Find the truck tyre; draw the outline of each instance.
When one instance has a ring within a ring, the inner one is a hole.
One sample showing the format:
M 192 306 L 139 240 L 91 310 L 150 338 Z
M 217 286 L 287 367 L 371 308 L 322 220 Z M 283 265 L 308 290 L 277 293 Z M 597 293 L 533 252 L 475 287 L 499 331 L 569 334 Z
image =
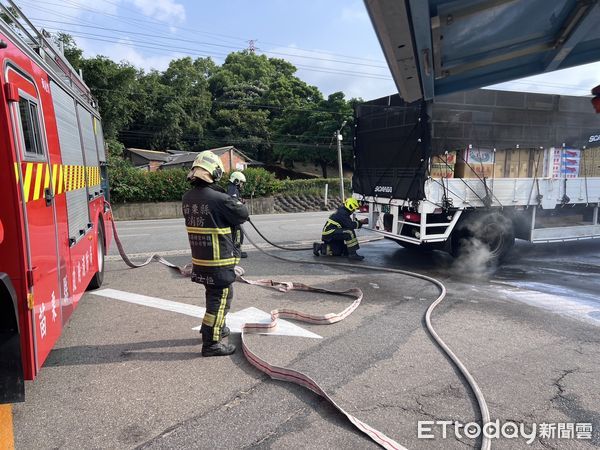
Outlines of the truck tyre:
M 88 286 L 88 290 L 92 289 L 96 289 L 100 288 L 103 282 L 104 274 L 105 245 L 104 242 L 104 228 L 101 221 L 99 221 L 98 225 L 97 248 L 98 270 L 91 280 Z
M 488 263 L 492 265 L 498 264 L 507 254 L 514 244 L 515 238 L 513 223 L 510 219 L 499 213 L 495 212 L 479 215 L 470 215 L 465 218 L 457 229 L 453 232 L 452 239 L 452 255 L 456 257 L 467 255 L 475 248 L 477 243 L 481 243 L 489 252 L 488 259 Z

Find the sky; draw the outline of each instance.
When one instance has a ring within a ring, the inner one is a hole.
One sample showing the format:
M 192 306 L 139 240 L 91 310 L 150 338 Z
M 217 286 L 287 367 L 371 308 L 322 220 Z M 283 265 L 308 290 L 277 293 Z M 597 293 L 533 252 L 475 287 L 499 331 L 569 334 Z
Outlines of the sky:
M 392 94 L 397 92 L 362 0 L 84 0 L 15 0 L 35 25 L 51 32 L 61 31 L 71 34 L 86 56 L 104 55 L 116 61 L 126 61 L 140 68 L 164 70 L 172 59 L 186 56 L 211 58 L 220 65 L 229 52 L 255 47 L 257 53 L 288 60 L 298 68 L 297 75 L 309 84 L 317 86 L 325 95 L 341 90 L 348 97 L 358 97 L 368 100 Z M 588 95 L 591 88 L 600 83 L 600 62 L 494 86 L 501 89 L 569 95 Z

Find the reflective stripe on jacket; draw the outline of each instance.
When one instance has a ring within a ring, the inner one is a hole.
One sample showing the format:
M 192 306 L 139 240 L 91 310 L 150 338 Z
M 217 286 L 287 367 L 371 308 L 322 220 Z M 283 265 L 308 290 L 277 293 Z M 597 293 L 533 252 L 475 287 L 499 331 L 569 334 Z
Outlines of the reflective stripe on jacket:
M 217 191 L 218 187 L 214 187 L 206 183 L 199 183 L 183 195 L 182 208 L 192 254 L 193 272 L 213 272 L 234 267 L 239 261 L 239 252 L 234 243 L 231 227 L 240 225 L 248 219 L 248 212 L 245 206 L 237 199 L 231 197 L 224 192 Z
M 348 229 L 352 230 L 357 229 L 361 227 L 361 223 L 356 219 L 352 219 L 350 211 L 343 206 L 340 206 L 336 212 L 331 215 L 327 220 L 323 228 L 322 237 L 326 237 L 332 235 L 336 230 L 343 229 Z

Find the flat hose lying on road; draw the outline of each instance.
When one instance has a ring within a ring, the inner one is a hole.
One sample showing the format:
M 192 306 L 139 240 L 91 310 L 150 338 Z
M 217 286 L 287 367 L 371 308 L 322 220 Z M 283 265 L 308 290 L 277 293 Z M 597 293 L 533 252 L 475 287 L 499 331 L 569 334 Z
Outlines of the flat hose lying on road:
M 391 450 L 401 450 L 406 448 L 345 411 L 310 377 L 292 369 L 272 365 L 259 357 L 249 349 L 245 341 L 245 332 L 260 333 L 276 327 L 279 318 L 287 318 L 310 323 L 329 324 L 339 322 L 349 315 L 360 305 L 363 295 L 361 289 L 355 288 L 344 291 L 334 291 L 305 285 L 301 283 L 277 282 L 270 280 L 248 280 L 243 277 L 243 270 L 236 270 L 238 281 L 286 292 L 290 290 L 300 290 L 355 297 L 354 303 L 339 314 L 314 315 L 290 309 L 279 309 L 271 311 L 271 323 L 248 323 L 243 326 L 241 336 L 244 355 L 252 365 L 272 378 L 290 382 L 303 386 L 324 398 L 347 417 L 351 423 L 382 447 Z M 260 252 L 272 258 L 291 263 L 298 264 L 324 265 L 333 267 L 358 268 L 380 272 L 396 273 L 421 279 L 433 283 L 440 290 L 440 295 L 428 308 L 425 315 L 425 320 L 428 332 L 465 378 L 476 398 L 481 414 L 482 426 L 490 422 L 489 410 L 482 393 L 475 380 L 461 361 L 435 331 L 431 323 L 431 314 L 446 296 L 446 288 L 441 282 L 431 277 L 410 271 L 357 264 L 317 261 L 293 260 L 269 253 L 261 248 L 246 234 L 248 241 Z M 113 234 L 120 255 L 125 263 L 132 268 L 144 267 L 154 260 L 179 272 L 184 276 L 189 276 L 191 272 L 191 265 L 180 267 L 170 262 L 157 254 L 153 254 L 143 262 L 138 264 L 132 262 L 126 254 L 118 235 L 114 221 L 111 214 Z M 489 438 L 483 433 L 480 449 L 489 450 L 491 442 Z M 289 249 L 272 244 L 263 237 L 270 244 L 285 250 Z M 251 223 L 254 229 L 262 236 L 256 227 Z
M 357 269 L 357 268 L 381 272 L 397 273 L 431 282 L 439 289 L 440 294 L 437 298 L 427 309 L 425 316 L 426 327 L 431 336 L 439 346 L 450 359 L 466 380 L 476 398 L 479 408 L 482 421 L 482 426 L 490 422 L 489 410 L 482 392 L 475 380 L 466 367 L 436 332 L 431 322 L 431 315 L 434 309 L 442 302 L 446 295 L 446 288 L 439 280 L 418 273 L 397 269 L 378 267 L 361 264 L 356 264 L 333 262 L 293 260 L 270 253 L 261 248 L 246 235 L 247 240 L 260 252 L 268 256 L 279 260 L 296 264 L 322 265 Z M 338 406 L 325 392 L 321 393 L 316 391 L 293 377 L 285 380 L 307 387 L 325 398 L 349 418 L 352 423 L 360 430 L 384 448 L 405 448 L 392 441 L 388 442 L 380 440 L 382 434 L 374 430 L 373 434 L 363 429 L 352 420 L 350 415 Z M 489 450 L 491 446 L 490 438 L 483 434 L 480 449 Z M 262 368 L 253 364 L 260 370 L 266 373 L 273 378 L 283 379 L 270 373 L 269 368 Z M 242 331 L 242 341 L 245 353 L 249 351 L 244 342 L 244 336 Z M 296 320 L 302 321 L 302 317 L 295 317 Z M 397 446 L 387 446 L 392 443 Z M 301 376 L 308 378 L 305 374 Z M 323 390 L 317 385 L 318 389 Z

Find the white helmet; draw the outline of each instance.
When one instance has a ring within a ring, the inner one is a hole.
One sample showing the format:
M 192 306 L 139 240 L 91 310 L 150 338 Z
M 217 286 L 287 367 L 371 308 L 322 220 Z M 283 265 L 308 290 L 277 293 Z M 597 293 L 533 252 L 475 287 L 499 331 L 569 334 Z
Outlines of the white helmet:
M 246 182 L 246 178 L 243 173 L 238 171 L 235 171 L 231 173 L 229 181 L 237 185 L 237 184 L 244 183 Z

